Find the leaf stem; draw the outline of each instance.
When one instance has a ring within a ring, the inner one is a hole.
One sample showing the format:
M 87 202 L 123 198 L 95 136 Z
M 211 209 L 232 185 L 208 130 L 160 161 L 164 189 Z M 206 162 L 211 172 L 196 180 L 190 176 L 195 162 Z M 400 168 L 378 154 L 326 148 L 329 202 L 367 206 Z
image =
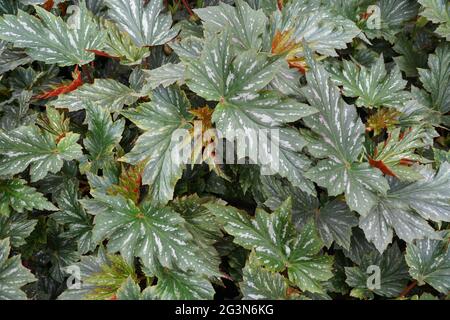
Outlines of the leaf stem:
M 401 292 L 400 297 L 404 297 L 409 294 L 409 293 L 412 289 L 416 287 L 417 283 L 417 280 L 415 280 L 410 284 Z
M 194 14 L 194 13 L 190 7 L 190 6 L 187 0 L 182 0 L 184 6 L 189 13 L 190 16 L 193 16 Z

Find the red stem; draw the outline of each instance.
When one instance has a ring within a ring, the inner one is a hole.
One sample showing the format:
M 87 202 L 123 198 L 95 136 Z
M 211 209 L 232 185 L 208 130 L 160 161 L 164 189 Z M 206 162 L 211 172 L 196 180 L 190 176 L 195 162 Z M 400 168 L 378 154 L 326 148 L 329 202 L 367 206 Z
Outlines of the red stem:
M 184 6 L 189 13 L 191 17 L 192 15 L 193 17 L 194 13 L 190 7 L 190 6 L 187 0 L 182 0 Z
M 415 280 L 409 285 L 401 292 L 400 297 L 404 297 L 409 294 L 409 293 L 412 289 L 416 287 L 417 283 L 417 281 Z
M 277 0 L 278 11 L 279 9 L 281 11 L 283 8 L 283 0 Z

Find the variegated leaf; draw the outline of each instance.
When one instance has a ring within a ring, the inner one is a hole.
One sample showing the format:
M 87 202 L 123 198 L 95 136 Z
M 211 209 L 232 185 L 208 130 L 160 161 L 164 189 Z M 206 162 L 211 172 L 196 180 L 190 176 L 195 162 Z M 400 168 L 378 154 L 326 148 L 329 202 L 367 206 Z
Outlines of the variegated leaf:
M 359 98 L 355 101 L 357 106 L 370 108 L 383 106 L 395 108 L 401 106 L 411 98 L 408 92 L 404 91 L 407 81 L 403 79 L 400 71 L 397 66 L 387 74 L 382 54 L 377 61 L 372 65 L 370 69 L 364 66 L 360 66 L 350 61 L 344 60 L 342 70 L 334 69 L 331 74 L 331 78 L 339 85 L 343 85 L 343 93 L 345 96 Z
M 397 297 L 403 290 L 406 285 L 409 278 L 407 272 L 407 267 L 403 256 L 396 242 L 387 251 L 382 254 L 375 251 L 368 251 L 364 252 L 357 266 L 351 267 L 345 267 L 346 281 L 352 288 L 350 295 L 362 299 L 373 298 L 375 294 L 385 297 Z M 369 277 L 379 270 L 379 285 L 375 284 Z
M 167 87 L 172 84 L 176 84 L 181 85 L 184 83 L 184 79 L 185 65 L 181 63 L 175 64 L 171 63 L 167 63 L 160 67 L 155 69 L 149 70 L 144 70 L 147 75 L 147 80 L 149 85 L 152 90 L 159 86 Z
M 217 6 L 212 6 L 194 10 L 203 22 L 205 30 L 209 33 L 218 33 L 226 28 L 230 30 L 232 40 L 234 44 L 243 50 L 252 49 L 258 49 L 261 47 L 262 39 L 262 35 L 265 30 L 268 19 L 262 10 L 253 10 L 244 0 L 237 0 L 235 7 L 222 2 Z
M 334 196 L 345 193 L 347 203 L 351 209 L 356 211 L 365 216 L 377 202 L 377 193 L 385 194 L 389 187 L 387 182 L 378 169 L 371 168 L 367 163 L 358 163 L 357 160 L 363 148 L 364 134 L 364 126 L 358 115 L 354 106 L 347 105 L 341 97 L 338 89 L 331 81 L 324 67 L 318 64 L 309 56 L 307 61 L 311 68 L 307 75 L 308 85 L 304 92 L 310 104 L 320 112 L 304 119 L 306 125 L 312 129 L 320 138 L 308 144 L 308 151 L 318 158 L 328 157 L 329 159 L 320 161 L 316 166 L 307 172 L 307 176 L 321 186 L 327 188 L 329 195 Z
M 112 22 L 107 20 L 103 23 L 107 33 L 107 35 L 104 43 L 104 47 L 98 49 L 115 58 L 119 58 L 121 64 L 128 65 L 137 65 L 142 63 L 142 60 L 149 56 L 150 54 L 149 48 L 145 47 L 139 47 L 134 44 L 129 34 L 125 32 L 121 32 L 117 26 Z
M 26 239 L 33 231 L 38 221 L 34 219 L 28 219 L 26 215 L 20 215 L 14 214 L 9 216 L 0 216 L 0 239 L 4 239 L 9 238 L 12 247 L 20 247 L 26 243 Z
M 70 111 L 75 111 L 83 109 L 89 104 L 95 104 L 111 112 L 118 111 L 122 109 L 124 105 L 130 105 L 137 101 L 142 96 L 141 94 L 113 79 L 95 79 L 93 84 L 86 83 L 74 91 L 61 95 L 55 100 L 49 103 L 57 108 L 66 108 Z
M 418 0 L 419 3 L 425 8 L 421 14 L 423 16 L 434 23 L 439 24 L 439 25 L 435 32 L 443 37 L 445 37 L 447 41 L 450 41 L 450 6 L 447 0 Z
M 132 262 L 134 257 L 140 257 L 147 268 L 154 270 L 155 264 L 159 261 L 163 267 L 173 268 L 177 266 L 183 270 L 192 270 L 209 275 L 218 275 L 218 266 L 213 262 L 203 259 L 199 252 L 199 248 L 192 243 L 192 235 L 184 228 L 185 221 L 179 214 L 167 207 L 156 207 L 146 203 L 140 207 L 136 206 L 133 202 L 120 196 L 108 196 L 92 191 L 93 199 L 85 199 L 81 201 L 88 212 L 95 215 L 93 234 L 94 241 L 100 241 L 108 238 L 108 252 L 115 252 L 120 251 L 127 261 Z
M 184 272 L 177 270 L 171 270 L 160 268 L 156 273 L 158 280 L 156 285 L 154 286 L 153 291 L 154 295 L 160 299 L 165 300 L 212 300 L 215 292 L 211 283 L 206 277 L 194 272 Z
M 443 114 L 450 112 L 450 43 L 445 43 L 437 48 L 435 54 L 431 54 L 428 59 L 428 63 L 429 69 L 419 69 L 420 79 L 424 87 L 430 94 L 431 104 L 428 106 L 433 109 L 437 110 Z
M 142 161 L 146 161 L 146 163 L 142 178 L 143 183 L 150 185 L 150 197 L 157 202 L 166 203 L 173 198 L 173 192 L 176 183 L 181 177 L 185 160 L 174 157 L 176 150 L 180 147 L 182 142 L 176 141 L 173 135 L 178 129 L 187 131 L 193 126 L 188 122 L 194 118 L 188 111 L 190 107 L 190 103 L 184 93 L 177 87 L 171 87 L 165 88 L 159 87 L 153 91 L 151 102 L 140 104 L 136 109 L 124 111 L 123 114 L 145 132 L 138 138 L 133 149 L 122 158 L 123 161 L 134 164 Z M 190 157 L 190 154 L 185 154 L 184 157 Z
M 450 221 L 450 190 L 448 186 L 450 185 L 450 164 L 443 163 L 440 169 L 436 174 L 430 169 L 424 168 L 420 171 L 424 178 L 414 183 L 401 183 L 392 179 L 391 182 L 391 189 L 386 196 L 380 198 L 379 204 L 371 210 L 367 216 L 361 218 L 360 222 L 360 226 L 364 231 L 368 240 L 372 241 L 380 252 L 383 252 L 392 240 L 394 229 L 398 237 L 410 243 L 415 239 L 432 238 L 439 238 L 432 227 L 428 224 L 426 220 L 438 221 Z
M 0 39 L 6 40 L 14 43 L 15 47 L 26 48 L 27 53 L 35 60 L 43 61 L 48 64 L 57 64 L 63 66 L 68 66 L 76 64 L 81 65 L 88 63 L 94 59 L 95 55 L 87 50 L 94 48 L 101 47 L 104 40 L 105 35 L 100 29 L 92 14 L 88 10 L 84 1 L 80 1 L 79 6 L 71 7 L 70 11 L 74 11 L 68 23 L 39 6 L 34 7 L 40 19 L 19 9 L 17 16 L 13 15 L 5 15 L 0 18 Z
M 10 180 L 0 180 L 0 215 L 9 215 L 12 209 L 15 211 L 22 213 L 26 210 L 30 211 L 34 209 L 54 211 L 58 209 L 34 188 L 26 185 L 26 181 L 22 179 L 12 179 Z
M 355 215 L 344 202 L 337 199 L 328 201 L 320 205 L 318 199 L 304 192 L 293 186 L 288 182 L 272 176 L 260 176 L 261 184 L 254 186 L 263 192 L 265 198 L 264 205 L 273 210 L 280 206 L 283 201 L 290 197 L 292 198 L 292 214 L 293 223 L 299 231 L 311 218 L 315 220 L 315 224 L 318 232 L 325 246 L 330 247 L 334 241 L 342 247 L 347 248 L 350 246 L 350 238 L 352 234 L 352 228 L 358 224 L 358 220 Z
M 302 45 L 302 42 L 313 50 L 321 54 L 329 56 L 337 56 L 336 49 L 342 49 L 346 48 L 346 44 L 350 42 L 361 33 L 361 32 L 354 22 L 343 17 L 335 14 L 324 7 L 320 7 L 319 2 L 292 1 L 284 7 L 282 11 L 277 11 L 273 14 L 275 27 L 274 25 L 275 30 L 287 37 L 288 43 Z M 302 49 L 297 52 L 292 53 L 297 56 L 302 55 Z
M 92 218 L 85 211 L 79 202 L 77 185 L 69 183 L 67 183 L 65 187 L 58 195 L 56 199 L 60 211 L 53 214 L 52 217 L 60 224 L 67 226 L 67 230 L 64 234 L 68 237 L 76 240 L 79 252 L 84 254 L 95 249 L 97 245 L 92 238 L 92 231 L 93 227 Z
M 125 119 L 120 119 L 113 122 L 109 111 L 104 109 L 98 105 L 88 103 L 86 106 L 86 120 L 88 124 L 88 131 L 85 139 L 84 140 L 84 145 L 89 153 L 86 169 L 88 167 L 90 171 L 96 173 L 97 171 L 109 165 L 114 159 L 114 149 L 119 143 L 121 139 L 125 124 Z
M 26 284 L 36 281 L 36 279 L 29 270 L 22 266 L 20 254 L 9 258 L 10 251 L 10 243 L 8 238 L 0 241 L 0 300 L 26 300 L 27 296 L 20 288 Z
M 332 257 L 318 254 L 323 246 L 312 222 L 307 223 L 297 236 L 291 221 L 292 204 L 289 198 L 274 213 L 270 214 L 261 209 L 257 209 L 255 218 L 251 219 L 246 213 L 229 206 L 209 204 L 204 205 L 223 222 L 225 230 L 234 237 L 234 242 L 248 249 L 255 251 L 255 257 L 261 265 L 274 272 L 279 272 L 287 270 L 290 280 L 303 290 L 307 290 L 311 292 L 323 292 L 322 282 L 331 278 Z
M 250 300 L 283 300 L 287 298 L 288 284 L 285 278 L 278 273 L 271 272 L 258 265 L 258 264 L 251 256 L 243 271 L 243 281 L 239 284 L 243 295 L 243 299 Z
M 109 15 L 118 25 L 121 30 L 128 33 L 136 45 L 140 47 L 161 45 L 169 41 L 177 35 L 177 29 L 171 29 L 172 19 L 170 14 L 162 13 L 164 7 L 163 0 L 153 0 L 146 4 L 145 0 L 104 0 L 109 8 Z
M 77 142 L 80 135 L 69 132 L 56 143 L 56 137 L 46 131 L 41 131 L 35 126 L 25 126 L 9 132 L 0 132 L 0 171 L 4 174 L 16 174 L 23 171 L 30 165 L 31 182 L 37 181 L 45 177 L 48 172 L 55 173 L 59 171 L 62 167 L 64 160 L 71 160 L 80 158 L 82 154 L 81 146 Z
M 413 243 L 408 244 L 406 251 L 406 261 L 409 267 L 409 272 L 412 277 L 418 281 L 419 285 L 428 284 L 443 294 L 448 294 L 450 290 L 450 250 L 446 241 L 443 241 L 431 239 L 424 239 L 422 240 L 417 240 Z

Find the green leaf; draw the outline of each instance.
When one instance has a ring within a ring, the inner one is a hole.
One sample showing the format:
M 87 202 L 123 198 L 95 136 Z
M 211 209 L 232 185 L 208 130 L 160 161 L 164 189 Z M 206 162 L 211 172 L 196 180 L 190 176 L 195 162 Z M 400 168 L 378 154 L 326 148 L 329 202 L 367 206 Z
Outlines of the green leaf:
M 256 254 L 256 259 L 269 270 L 274 271 L 283 271 L 286 267 L 289 251 L 288 243 L 293 238 L 294 230 L 290 221 L 291 217 L 290 200 L 288 200 L 277 210 L 270 214 L 261 209 L 257 209 L 254 220 L 248 214 L 233 207 L 216 204 L 208 204 L 204 205 L 224 224 L 225 231 L 234 237 L 234 242 L 250 250 L 254 249 Z
M 416 155 L 416 150 L 421 150 L 421 148 L 426 147 L 427 133 L 423 127 L 414 127 L 401 133 L 401 128 L 396 128 L 390 132 L 387 140 L 378 144 L 376 150 L 373 160 L 382 162 L 391 172 L 391 173 L 401 180 L 413 181 L 422 178 L 419 172 L 414 167 L 410 167 L 406 165 L 402 165 L 400 161 L 405 160 L 420 163 L 425 163 L 432 162 L 417 154 Z
M 18 247 L 26 243 L 25 239 L 29 236 L 34 229 L 38 221 L 34 219 L 27 219 L 26 215 L 13 214 L 8 217 L 6 216 L 0 216 L 0 239 L 10 238 L 11 246 Z
M 23 171 L 30 165 L 30 173 L 32 182 L 38 181 L 46 176 L 48 172 L 55 173 L 61 170 L 64 160 L 71 160 L 80 158 L 82 155 L 81 146 L 77 144 L 80 135 L 71 132 L 67 133 L 59 142 L 55 142 L 55 136 L 45 131 L 41 131 L 35 126 L 24 126 L 8 132 L 0 132 L 0 171 L 5 175 L 11 175 L 19 173 Z
M 403 80 L 400 70 L 396 65 L 389 75 L 386 71 L 382 54 L 377 61 L 369 68 L 354 63 L 344 59 L 342 70 L 333 70 L 330 77 L 339 85 L 343 85 L 343 95 L 350 97 L 357 97 L 356 104 L 359 107 L 366 107 L 370 108 L 383 106 L 395 108 L 400 106 L 410 99 L 409 93 L 404 91 L 407 81 Z
M 6 41 L 0 41 L 0 75 L 8 71 L 16 69 L 19 65 L 27 64 L 33 60 L 23 52 L 18 50 L 13 50 L 9 48 Z
M 163 268 L 160 268 L 156 274 L 158 279 L 157 283 L 153 289 L 154 294 L 160 299 L 165 300 L 212 300 L 215 293 L 213 286 L 206 277 L 194 272 L 184 272 L 177 270 L 171 270 Z
M 356 162 L 363 148 L 364 134 L 365 128 L 356 111 L 355 107 L 346 104 L 341 97 L 338 89 L 331 81 L 324 67 L 318 64 L 309 56 L 307 61 L 312 70 L 307 73 L 308 86 L 303 92 L 311 105 L 320 112 L 304 119 L 306 125 L 322 138 L 308 144 L 308 151 L 318 158 L 328 157 L 330 159 L 319 161 L 316 167 L 309 170 L 306 175 L 320 186 L 327 188 L 329 196 L 336 196 L 344 192 L 349 209 L 354 210 L 363 215 L 367 214 L 377 202 L 377 193 L 385 194 L 388 188 L 388 184 L 379 170 L 371 168 L 367 163 L 360 163 Z
M 74 265 L 80 269 L 72 269 L 76 272 L 79 270 L 79 274 L 72 274 L 76 281 L 80 281 L 79 286 L 75 283 L 71 283 L 72 287 L 64 291 L 58 298 L 58 300 L 80 300 L 87 299 L 94 300 L 113 299 L 121 290 L 130 277 L 133 282 L 137 277 L 134 268 L 128 264 L 124 260 L 120 255 L 107 255 L 101 246 L 96 255 L 81 256 L 81 261 Z M 123 290 L 121 296 L 124 296 Z
M 147 75 L 148 75 L 147 80 L 150 88 L 154 89 L 161 85 L 164 87 L 167 87 L 172 84 L 176 84 L 181 85 L 184 83 L 184 79 L 185 65 L 181 63 L 175 64 L 171 63 L 167 63 L 158 68 L 150 70 L 144 70 Z
M 392 240 L 394 229 L 398 237 L 410 243 L 415 239 L 432 238 L 439 238 L 432 227 L 428 224 L 426 220 L 430 220 L 438 222 L 450 220 L 450 190 L 448 186 L 450 182 L 450 164 L 444 162 L 436 174 L 428 168 L 423 168 L 420 172 L 424 178 L 413 183 L 401 183 L 391 179 L 391 189 L 386 196 L 381 197 L 377 206 L 372 209 L 368 215 L 360 219 L 360 226 L 364 231 L 368 240 L 372 241 L 380 252 L 383 252 Z
M 234 44 L 243 50 L 252 49 L 260 49 L 262 42 L 262 35 L 265 30 L 268 19 L 262 10 L 253 10 L 248 4 L 242 0 L 236 0 L 236 7 L 234 7 L 222 2 L 217 6 L 211 6 L 204 8 L 193 10 L 203 22 L 203 26 L 207 32 L 213 34 L 221 31 L 226 28 L 229 29 L 232 35 Z
M 176 265 L 183 270 L 192 270 L 210 275 L 218 275 L 217 265 L 210 261 L 205 261 L 199 253 L 199 248 L 192 244 L 192 235 L 185 229 L 185 220 L 177 213 L 168 207 L 155 207 L 145 203 L 139 208 L 131 201 L 119 196 L 108 196 L 92 191 L 93 199 L 85 199 L 81 202 L 88 212 L 95 215 L 93 233 L 94 241 L 98 242 L 104 239 L 108 239 L 108 252 L 115 252 L 120 251 L 126 260 L 131 262 L 135 256 L 141 258 L 145 266 L 153 270 L 157 261 L 164 267 L 172 268 Z
M 145 47 L 137 47 L 133 42 L 130 36 L 126 33 L 120 31 L 116 24 L 106 20 L 104 24 L 107 34 L 105 41 L 104 46 L 101 51 L 105 52 L 113 57 L 117 57 L 120 58 L 120 63 L 124 65 L 137 65 L 142 63 L 142 60 L 149 56 L 150 54 L 149 48 Z
M 346 282 L 353 288 L 350 295 L 359 298 L 373 298 L 373 293 L 385 297 L 396 297 L 402 292 L 408 281 L 407 267 L 403 256 L 397 244 L 393 244 L 387 251 L 382 254 L 375 251 L 366 251 L 357 266 L 353 267 L 345 267 L 345 272 L 347 277 Z M 376 276 L 376 270 L 379 270 L 379 286 L 377 286 L 376 281 L 372 282 L 370 276 Z
M 27 53 L 34 59 L 50 64 L 57 64 L 61 66 L 79 65 L 83 65 L 91 61 L 96 57 L 93 53 L 86 51 L 89 49 L 100 47 L 104 40 L 104 34 L 99 28 L 91 13 L 87 10 L 85 2 L 81 1 L 79 6 L 75 7 L 74 12 L 67 23 L 60 18 L 56 16 L 39 6 L 35 6 L 39 19 L 19 9 L 17 16 L 13 15 L 3 15 L 0 19 L 0 39 L 6 40 L 14 43 L 15 47 L 26 48 Z
M 418 0 L 419 3 L 425 8 L 421 14 L 423 16 L 434 23 L 440 24 L 438 28 L 434 31 L 439 35 L 446 38 L 447 41 L 450 41 L 450 7 L 448 1 L 444 0 Z
M 59 223 L 67 226 L 68 230 L 63 234 L 70 238 L 76 239 L 78 247 L 78 251 L 82 254 L 84 254 L 95 249 L 96 245 L 92 238 L 92 232 L 93 226 L 92 219 L 84 210 L 78 200 L 78 186 L 68 182 L 56 198 L 60 211 L 51 216 Z
M 424 239 L 422 240 L 417 240 L 413 243 L 408 244 L 406 251 L 406 261 L 409 267 L 409 272 L 412 277 L 418 281 L 419 285 L 429 284 L 430 285 L 441 293 L 446 294 L 450 291 L 450 251 L 446 242 L 432 239 Z
M 342 247 L 347 248 L 350 246 L 350 239 L 352 232 L 352 228 L 358 224 L 355 214 L 351 212 L 345 203 L 336 199 L 328 201 L 320 205 L 318 199 L 301 191 L 287 182 L 271 176 L 261 176 L 261 185 L 265 198 L 264 205 L 274 210 L 282 204 L 288 197 L 292 197 L 292 216 L 293 222 L 299 231 L 312 217 L 314 219 L 317 230 L 325 246 L 330 247 L 334 241 Z
M 319 253 L 323 245 L 315 229 L 314 223 L 310 222 L 305 225 L 298 236 L 294 241 L 292 245 L 288 263 L 288 271 L 289 279 L 294 282 L 297 286 L 303 290 L 307 290 L 313 293 L 324 293 L 321 282 L 328 280 L 333 276 L 332 270 L 333 260 L 333 256 L 321 255 Z
M 202 52 L 204 44 L 204 39 L 199 38 L 194 36 L 189 36 L 185 38 L 178 41 L 172 41 L 169 45 L 180 58 L 182 60 L 199 58 Z
M 22 214 L 25 210 L 30 211 L 34 209 L 54 211 L 58 209 L 34 188 L 26 185 L 26 181 L 22 179 L 14 179 L 10 180 L 0 180 L 0 215 L 9 215 L 12 209 Z
M 85 147 L 89 153 L 88 157 L 90 170 L 92 172 L 97 172 L 98 169 L 104 168 L 114 161 L 114 148 L 119 145 L 125 125 L 125 119 L 120 119 L 114 122 L 112 120 L 109 111 L 103 109 L 98 105 L 88 104 L 86 108 L 86 120 L 88 124 L 88 131 L 83 142 Z
M 309 166 L 309 160 L 300 153 L 305 145 L 298 131 L 285 125 L 289 122 L 293 122 L 303 117 L 314 113 L 315 109 L 291 99 L 287 99 L 274 92 L 268 91 L 259 92 L 271 81 L 281 62 L 250 50 L 235 56 L 229 43 L 230 39 L 228 33 L 224 32 L 205 46 L 200 59 L 193 60 L 189 63 L 186 73 L 186 82 L 191 89 L 206 99 L 219 101 L 212 118 L 217 128 L 223 136 L 229 140 L 235 140 L 241 135 L 247 135 L 248 144 L 237 149 L 237 160 L 249 155 L 252 161 L 263 166 L 262 171 L 274 172 L 286 177 L 303 190 L 311 194 L 315 192 L 312 184 L 303 177 L 303 173 Z M 267 143 L 274 146 L 279 146 L 277 152 L 270 152 L 265 145 L 258 146 L 257 135 L 263 132 L 269 133 L 270 128 L 279 134 L 267 137 Z M 250 150 L 257 150 L 257 155 L 253 154 Z
M 104 0 L 109 8 L 109 15 L 118 25 L 121 30 L 128 33 L 135 44 L 140 47 L 162 45 L 175 37 L 177 33 L 177 29 L 171 29 L 172 21 L 170 14 L 165 14 L 161 13 L 164 7 L 163 0 L 153 0 L 146 4 L 144 0 Z
M 193 241 L 197 246 L 201 248 L 199 255 L 212 263 L 220 264 L 219 254 L 213 245 L 223 237 L 220 225 L 215 217 L 204 205 L 208 203 L 221 203 L 221 200 L 209 197 L 204 197 L 200 198 L 195 194 L 189 196 L 175 199 L 169 204 L 186 221 L 185 227 L 190 234 L 195 235 Z
M 173 134 L 179 129 L 189 130 L 192 126 L 189 122 L 193 117 L 188 111 L 190 107 L 190 103 L 185 94 L 177 87 L 164 88 L 160 87 L 153 91 L 151 102 L 140 104 L 136 109 L 124 111 L 123 114 L 145 132 L 135 142 L 134 148 L 121 159 L 126 162 L 136 164 L 142 161 L 146 161 L 145 167 L 142 177 L 142 182 L 150 186 L 150 198 L 157 202 L 166 203 L 173 198 L 174 187 L 176 183 L 181 177 L 183 170 L 183 159 L 175 159 L 173 154 L 180 146 L 180 142 L 173 140 Z M 190 154 L 184 156 L 190 157 Z
M 287 299 L 288 284 L 285 278 L 278 273 L 271 272 L 258 265 L 251 257 L 243 270 L 243 281 L 239 284 L 243 295 L 243 299 L 248 300 L 283 300 Z
M 287 36 L 288 43 L 294 43 L 300 45 L 299 49 L 292 52 L 295 56 L 301 56 L 304 54 L 302 47 L 306 45 L 314 51 L 327 56 L 337 56 L 336 49 L 345 49 L 348 43 L 361 34 L 361 31 L 354 22 L 332 12 L 321 6 L 319 2 L 293 1 L 284 6 L 282 11 L 277 10 L 273 15 L 274 23 L 274 27 L 276 31 Z
M 77 111 L 85 108 L 90 103 L 98 105 L 110 112 L 121 110 L 124 105 L 130 105 L 137 101 L 141 95 L 130 88 L 113 79 L 95 79 L 94 84 L 86 83 L 74 91 L 61 95 L 55 100 L 49 103 L 57 108 L 66 108 L 70 111 Z
M 127 279 L 117 291 L 117 299 L 120 300 L 155 300 L 153 292 L 152 287 L 148 287 L 141 292 L 139 285 L 131 278 L 133 277 L 128 277 Z
M 287 270 L 289 277 L 300 289 L 312 292 L 323 292 L 321 282 L 331 279 L 332 257 L 318 254 L 323 245 L 312 222 L 306 224 L 296 237 L 291 220 L 291 200 L 287 199 L 274 213 L 270 214 L 261 209 L 257 209 L 254 220 L 250 218 L 247 214 L 232 207 L 210 204 L 204 205 L 223 222 L 225 230 L 234 237 L 234 242 L 250 250 L 254 250 L 257 261 L 269 270 L 275 272 Z
M 407 77 L 416 77 L 418 74 L 418 68 L 425 68 L 427 64 L 427 55 L 422 51 L 416 48 L 416 44 L 405 36 L 400 35 L 397 39 L 394 47 L 392 48 L 401 55 L 393 58 L 396 64 L 397 64 L 401 71 L 405 72 Z
M 429 69 L 418 69 L 419 71 L 420 79 L 425 89 L 430 93 L 431 105 L 432 108 L 439 111 L 443 114 L 450 112 L 450 44 L 446 43 L 437 48 L 435 54 L 431 54 L 428 59 L 428 63 Z
M 379 25 L 376 19 L 374 19 L 374 26 L 365 28 L 364 32 L 370 39 L 377 38 L 383 38 L 394 44 L 396 34 L 400 32 L 405 24 L 416 17 L 418 13 L 419 5 L 416 0 L 379 0 L 376 4 L 379 8 Z
M 281 65 L 281 61 L 273 58 L 269 58 L 264 54 L 259 54 L 254 50 L 250 50 L 236 56 L 230 43 L 232 37 L 229 31 L 225 30 L 224 32 L 214 38 L 209 42 L 205 44 L 200 58 L 190 60 L 185 74 L 186 82 L 190 89 L 207 100 L 221 101 L 225 98 L 228 102 L 248 101 L 255 97 L 257 92 L 262 89 L 270 82 Z
M 8 238 L 0 241 L 0 300 L 26 300 L 27 298 L 25 293 L 20 288 L 28 283 L 36 281 L 36 279 L 29 270 L 22 266 L 20 255 L 14 256 L 8 259 L 10 251 L 10 242 Z

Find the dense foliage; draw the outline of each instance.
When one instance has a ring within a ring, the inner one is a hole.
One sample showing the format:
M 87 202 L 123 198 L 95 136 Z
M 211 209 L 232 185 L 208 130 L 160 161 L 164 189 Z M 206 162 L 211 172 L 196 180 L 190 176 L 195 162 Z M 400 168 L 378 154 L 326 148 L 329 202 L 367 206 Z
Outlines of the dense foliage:
M 0 0 L 0 299 L 448 299 L 450 287 L 450 134 L 450 6 L 447 0 L 149 0 Z M 263 147 L 254 157 L 247 150 L 257 144 L 252 131 L 278 132 L 268 138 L 278 148 L 276 154 Z M 247 141 L 247 149 L 227 149 L 239 162 L 224 161 L 219 144 L 240 137 Z M 181 129 L 188 133 L 180 141 L 172 138 Z M 193 146 L 190 152 L 180 152 L 183 146 Z

